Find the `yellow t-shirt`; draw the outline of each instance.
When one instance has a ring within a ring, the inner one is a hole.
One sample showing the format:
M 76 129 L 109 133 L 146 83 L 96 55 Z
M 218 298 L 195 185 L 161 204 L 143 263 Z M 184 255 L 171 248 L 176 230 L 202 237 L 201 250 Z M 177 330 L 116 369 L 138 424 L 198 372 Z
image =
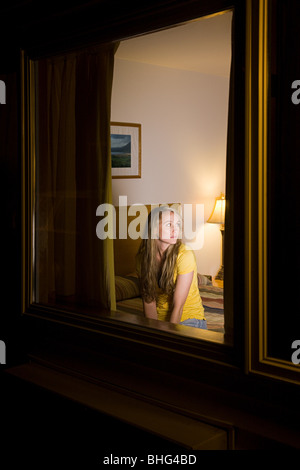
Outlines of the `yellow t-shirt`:
M 197 268 L 194 252 L 183 244 L 180 245 L 174 272 L 174 282 L 175 282 L 179 274 L 186 274 L 193 271 L 194 273 L 193 278 L 187 298 L 183 308 L 182 316 L 180 322 L 190 318 L 205 319 L 203 306 L 198 287 Z M 157 300 L 156 304 L 158 316 L 158 319 L 164 321 L 169 321 L 172 310 L 172 298 L 166 294 L 157 286 Z M 140 270 L 140 266 L 138 262 L 137 269 L 138 273 Z
M 179 250 L 174 272 L 174 283 L 176 280 L 178 275 L 194 272 L 193 278 L 187 298 L 183 308 L 182 316 L 180 322 L 190 318 L 205 319 L 203 306 L 198 287 L 197 271 L 197 267 L 194 252 L 183 244 L 182 244 Z M 169 321 L 172 310 L 172 299 L 166 294 L 159 289 L 158 291 L 157 306 L 158 319 L 164 321 Z

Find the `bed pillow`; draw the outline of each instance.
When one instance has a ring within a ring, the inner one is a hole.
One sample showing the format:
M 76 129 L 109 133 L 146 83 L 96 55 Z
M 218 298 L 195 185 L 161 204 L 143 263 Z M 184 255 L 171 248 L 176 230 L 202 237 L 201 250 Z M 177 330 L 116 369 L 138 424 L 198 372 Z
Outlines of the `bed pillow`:
M 202 285 L 212 285 L 212 283 L 211 276 L 205 275 L 203 275 L 199 273 L 197 273 L 198 281 L 198 287 Z
M 120 301 L 140 296 L 139 281 L 137 276 L 134 272 L 126 276 L 115 276 L 116 301 Z M 198 286 L 203 285 L 212 285 L 212 281 L 208 276 L 197 273 L 198 281 Z
M 139 281 L 137 277 L 131 276 L 115 276 L 116 301 L 119 301 L 137 297 L 140 295 L 139 285 Z

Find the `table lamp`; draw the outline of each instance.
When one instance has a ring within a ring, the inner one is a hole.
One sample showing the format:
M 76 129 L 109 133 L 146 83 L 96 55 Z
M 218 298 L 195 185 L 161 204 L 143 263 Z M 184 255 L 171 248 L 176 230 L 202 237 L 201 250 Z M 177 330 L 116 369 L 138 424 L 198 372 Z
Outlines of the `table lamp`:
M 221 281 L 222 285 L 224 278 L 224 242 L 225 220 L 225 205 L 226 201 L 223 193 L 221 193 L 221 196 L 216 198 L 214 207 L 212 212 L 207 222 L 210 223 L 220 224 L 220 228 L 222 239 L 221 265 L 217 274 L 215 277 L 215 281 Z

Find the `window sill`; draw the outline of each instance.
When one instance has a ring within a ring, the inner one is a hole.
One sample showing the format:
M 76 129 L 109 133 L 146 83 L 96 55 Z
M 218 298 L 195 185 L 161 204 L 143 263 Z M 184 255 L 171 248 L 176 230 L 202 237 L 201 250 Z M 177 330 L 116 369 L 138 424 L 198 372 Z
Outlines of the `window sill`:
M 103 413 L 154 435 L 168 442 L 189 450 L 226 450 L 228 446 L 228 439 L 226 430 L 205 423 L 198 420 L 170 410 L 123 392 L 116 390 L 112 386 L 94 383 L 44 366 L 39 364 L 29 363 L 8 370 L 9 374 L 17 378 L 43 388 L 88 407 L 98 412 Z
M 225 334 L 207 330 L 203 330 L 156 320 L 152 320 L 122 312 L 105 310 L 78 312 L 55 309 L 38 305 L 32 305 L 23 315 L 25 327 L 29 332 L 37 327 L 42 332 L 44 327 L 48 336 L 49 325 L 58 332 L 63 328 L 73 331 L 76 329 L 78 336 L 78 329 L 82 331 L 82 336 L 90 335 L 96 338 L 95 345 L 99 344 L 99 336 L 104 338 L 100 340 L 118 342 L 125 348 L 138 344 L 140 348 L 146 352 L 152 349 L 154 354 L 165 354 L 172 355 L 174 364 L 179 360 L 186 360 L 189 356 L 191 365 L 195 361 L 201 360 L 210 363 L 237 365 L 236 353 L 229 339 L 227 343 Z

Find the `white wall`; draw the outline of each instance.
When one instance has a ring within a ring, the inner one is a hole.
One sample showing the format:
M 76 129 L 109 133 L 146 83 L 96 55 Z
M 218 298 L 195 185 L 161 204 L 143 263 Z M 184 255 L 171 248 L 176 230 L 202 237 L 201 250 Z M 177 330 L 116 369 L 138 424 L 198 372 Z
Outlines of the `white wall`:
M 204 204 L 204 220 L 207 220 L 213 208 L 215 197 L 225 190 L 226 149 L 229 79 L 222 77 L 128 61 L 116 58 L 114 75 L 112 99 L 112 121 L 141 123 L 142 127 L 142 177 L 138 179 L 113 179 L 113 204 L 118 205 L 120 195 L 127 196 L 128 204 L 143 203 L 143 204 L 179 202 L 183 204 Z M 221 238 L 219 226 L 205 223 L 204 228 L 204 242 L 202 248 L 195 250 L 199 273 L 215 275 L 220 265 L 221 257 Z

